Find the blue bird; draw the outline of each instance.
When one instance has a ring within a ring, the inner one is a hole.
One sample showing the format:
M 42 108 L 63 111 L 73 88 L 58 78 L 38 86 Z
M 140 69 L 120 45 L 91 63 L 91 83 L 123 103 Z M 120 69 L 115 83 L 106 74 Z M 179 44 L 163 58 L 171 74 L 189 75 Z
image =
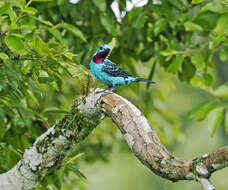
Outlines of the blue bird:
M 102 44 L 104 45 L 99 46 L 90 63 L 90 69 L 92 73 L 95 77 L 96 78 L 102 82 L 108 85 L 111 90 L 113 90 L 118 86 L 131 84 L 133 82 L 138 82 L 140 81 L 150 83 L 157 83 L 150 80 L 129 75 L 128 73 L 106 58 L 108 55 L 110 51 L 110 46 L 106 44 Z

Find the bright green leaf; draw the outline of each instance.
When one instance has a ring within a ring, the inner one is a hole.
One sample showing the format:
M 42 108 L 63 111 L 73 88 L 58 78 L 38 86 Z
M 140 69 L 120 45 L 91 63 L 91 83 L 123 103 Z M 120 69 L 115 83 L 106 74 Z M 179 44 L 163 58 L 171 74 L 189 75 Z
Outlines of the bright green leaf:
M 225 62 L 228 61 L 228 46 L 223 46 L 220 51 L 220 52 L 219 56 L 221 61 Z
M 159 20 L 155 22 L 154 28 L 154 32 L 156 36 L 165 29 L 167 24 L 167 20 L 163 18 L 159 19 Z
M 84 153 L 80 153 L 74 156 L 63 165 L 65 165 L 69 164 L 80 157 L 84 155 Z
M 224 109 L 223 107 L 219 107 L 210 112 L 207 118 L 208 119 L 207 122 L 208 128 L 210 132 L 211 136 L 212 137 L 213 137 L 218 128 L 218 127 L 221 123 L 223 119 L 223 115 Z
M 10 4 L 9 3 L 5 3 L 0 9 L 0 16 L 6 12 L 10 7 Z
M 49 53 L 49 49 L 46 43 L 38 36 L 37 38 L 30 42 L 29 43 L 30 47 L 32 47 L 37 53 L 41 55 L 45 55 L 45 54 Z
M 177 72 L 181 66 L 183 62 L 184 58 L 184 55 L 177 55 L 175 60 L 170 63 L 167 68 L 167 71 L 176 74 L 174 73 L 178 73 Z
M 60 23 L 60 27 L 61 27 L 67 30 L 73 34 L 75 36 L 79 38 L 85 42 L 86 42 L 86 39 L 83 33 L 75 26 L 71 24 L 66 23 L 62 23 L 61 25 Z
M 203 12 L 210 11 L 222 14 L 227 12 L 228 11 L 228 7 L 226 6 L 224 6 L 223 1 L 224 0 L 211 0 L 211 1 L 201 8 L 200 12 Z
M 221 15 L 218 21 L 217 20 L 217 24 L 214 30 L 213 31 L 217 34 L 228 33 L 228 13 L 226 14 Z
M 14 51 L 18 51 L 24 49 L 24 45 L 22 40 L 20 38 L 13 36 L 9 35 L 5 37 L 4 40 L 6 44 L 10 49 Z
M 34 16 L 33 18 L 41 23 L 43 23 L 44 24 L 52 27 L 53 25 L 51 22 L 44 20 Z
M 197 32 L 203 31 L 203 28 L 199 25 L 195 23 L 189 21 L 184 24 L 186 31 L 199 31 Z
M 209 43 L 209 49 L 212 50 L 216 49 L 219 45 L 227 39 L 227 34 L 223 33 L 217 36 L 212 37 L 211 41 Z
M 8 59 L 8 55 L 2 52 L 0 52 L 0 59 L 4 60 L 3 61 L 7 59 Z
M 223 85 L 219 86 L 219 87 L 215 89 L 214 93 L 216 96 L 223 97 L 228 97 L 228 85 Z
M 36 14 L 38 11 L 38 10 L 32 7 L 27 7 L 23 9 L 22 8 L 22 12 L 25 12 L 32 15 Z
M 204 1 L 206 0 L 192 0 L 192 4 L 199 4 L 203 2 Z
M 44 2 L 53 1 L 55 0 L 33 0 L 33 2 Z

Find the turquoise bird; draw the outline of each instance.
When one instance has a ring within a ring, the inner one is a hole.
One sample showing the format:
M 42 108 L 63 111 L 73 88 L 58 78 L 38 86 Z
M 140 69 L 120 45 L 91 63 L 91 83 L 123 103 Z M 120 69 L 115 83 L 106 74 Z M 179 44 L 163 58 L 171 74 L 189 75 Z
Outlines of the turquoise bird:
M 90 63 L 90 68 L 91 72 L 95 77 L 95 78 L 108 85 L 111 90 L 115 90 L 116 86 L 128 85 L 132 83 L 133 82 L 140 82 L 140 81 L 148 83 L 157 83 L 150 80 L 142 78 L 129 75 L 128 73 L 119 67 L 114 63 L 105 57 L 109 56 L 108 55 L 110 51 L 110 46 L 106 44 L 102 44 L 104 45 L 99 46 Z

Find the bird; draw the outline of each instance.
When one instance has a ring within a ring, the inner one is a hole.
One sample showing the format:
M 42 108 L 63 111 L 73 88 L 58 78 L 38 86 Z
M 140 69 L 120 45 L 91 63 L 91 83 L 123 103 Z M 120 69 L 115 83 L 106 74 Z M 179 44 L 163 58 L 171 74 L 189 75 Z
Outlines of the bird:
M 98 48 L 90 62 L 90 68 L 91 72 L 95 78 L 108 85 L 108 86 L 111 91 L 115 90 L 116 86 L 122 86 L 131 84 L 133 82 L 143 82 L 156 84 L 156 82 L 146 79 L 135 76 L 133 76 L 129 74 L 107 58 L 111 49 L 109 45 L 107 44 L 103 44 L 98 47 Z

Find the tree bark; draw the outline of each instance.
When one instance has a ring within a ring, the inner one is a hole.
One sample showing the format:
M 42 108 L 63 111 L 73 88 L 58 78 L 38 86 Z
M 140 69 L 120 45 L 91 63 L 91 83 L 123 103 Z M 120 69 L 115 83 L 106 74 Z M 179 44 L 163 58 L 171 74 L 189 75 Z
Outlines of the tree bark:
M 214 152 L 206 154 L 192 160 L 185 160 L 172 156 L 161 143 L 156 133 L 151 127 L 146 119 L 142 114 L 132 103 L 120 96 L 109 91 L 100 91 L 92 92 L 86 97 L 77 98 L 72 104 L 72 108 L 59 123 L 51 128 L 38 138 L 32 146 L 24 152 L 23 158 L 12 169 L 5 173 L 0 175 L 0 190 L 26 190 L 34 188 L 39 180 L 47 174 L 61 166 L 66 153 L 74 143 L 79 143 L 97 126 L 104 116 L 109 116 L 118 127 L 122 133 L 129 146 L 137 158 L 153 172 L 158 175 L 164 178 L 175 182 L 179 180 L 194 180 L 200 182 L 204 190 L 211 190 L 215 189 L 209 180 L 212 173 L 218 170 L 228 166 L 228 147 L 221 148 Z

